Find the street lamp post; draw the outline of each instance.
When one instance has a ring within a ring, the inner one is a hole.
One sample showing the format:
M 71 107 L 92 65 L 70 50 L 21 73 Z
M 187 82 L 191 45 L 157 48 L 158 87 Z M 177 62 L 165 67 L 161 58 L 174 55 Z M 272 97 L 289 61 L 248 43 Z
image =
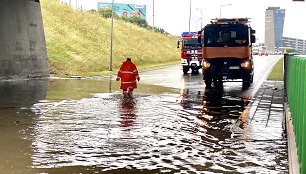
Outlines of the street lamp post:
M 196 22 L 196 31 L 197 29 L 197 24 L 200 19 L 201 21 L 201 27 L 200 31 L 202 28 L 202 18 L 198 18 Z
M 191 10 L 192 0 L 190 0 L 190 8 L 189 21 L 189 32 L 190 34 L 190 29 L 191 15 Z
M 197 20 L 201 19 L 201 30 L 202 28 L 203 15 L 202 10 L 198 8 L 195 9 L 199 11 L 200 11 L 201 15 L 201 16 L 202 17 Z
M 220 19 L 222 16 L 221 15 L 222 7 L 227 6 L 233 5 L 231 4 L 223 4 L 221 5 L 220 6 Z
M 114 16 L 113 18 L 114 14 L 114 0 L 112 0 L 112 9 L 111 24 L 111 36 L 110 41 L 111 39 L 110 46 L 110 60 L 109 67 L 109 71 L 112 71 L 112 62 L 113 46 L 113 36 L 114 20 Z

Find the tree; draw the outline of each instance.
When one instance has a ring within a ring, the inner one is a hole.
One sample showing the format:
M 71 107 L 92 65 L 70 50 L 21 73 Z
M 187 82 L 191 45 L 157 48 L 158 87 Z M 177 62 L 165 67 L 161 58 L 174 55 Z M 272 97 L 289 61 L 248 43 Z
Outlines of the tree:
M 99 13 L 102 17 L 108 19 L 106 18 L 111 18 L 112 16 L 112 9 L 107 8 L 109 9 L 104 9 L 100 8 L 98 11 Z M 115 12 L 114 14 L 114 18 L 119 18 L 119 17 Z

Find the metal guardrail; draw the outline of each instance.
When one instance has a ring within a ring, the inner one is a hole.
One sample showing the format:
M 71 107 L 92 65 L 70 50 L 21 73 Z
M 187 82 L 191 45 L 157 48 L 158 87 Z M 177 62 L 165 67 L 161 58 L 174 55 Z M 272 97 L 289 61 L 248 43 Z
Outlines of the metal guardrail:
M 299 173 L 304 174 L 306 173 L 306 103 L 306 56 L 300 56 L 292 54 L 285 54 L 284 59 L 284 83 L 285 97 L 285 101 L 288 102 L 293 129 L 296 144 L 298 161 L 299 165 Z

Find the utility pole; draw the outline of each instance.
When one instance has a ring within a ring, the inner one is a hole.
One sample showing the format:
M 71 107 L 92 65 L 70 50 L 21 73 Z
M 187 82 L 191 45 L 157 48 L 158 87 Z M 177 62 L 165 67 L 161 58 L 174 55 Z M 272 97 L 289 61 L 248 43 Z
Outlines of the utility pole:
M 113 30 L 114 26 L 114 0 L 112 0 L 112 9 L 111 24 L 111 34 L 110 38 L 111 36 L 110 41 L 111 39 L 110 46 L 110 60 L 109 67 L 109 71 L 112 71 L 112 62 L 113 46 L 113 32 L 114 28 Z
M 153 1 L 153 29 L 154 27 L 154 9 L 155 11 L 154 7 L 155 9 L 154 5 L 155 6 L 154 0 Z

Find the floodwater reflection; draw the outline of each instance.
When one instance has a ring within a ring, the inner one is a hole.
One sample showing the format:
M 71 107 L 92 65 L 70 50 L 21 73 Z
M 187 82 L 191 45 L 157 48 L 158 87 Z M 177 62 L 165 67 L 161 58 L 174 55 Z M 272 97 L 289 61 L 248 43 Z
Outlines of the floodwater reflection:
M 36 115 L 29 109 L 32 105 L 41 101 L 45 100 L 47 93 L 49 79 L 38 79 L 36 80 L 27 80 L 5 81 L 0 81 L 0 151 L 0 173 L 35 173 L 30 167 L 32 164 L 32 150 L 31 146 L 34 133 L 33 128 L 36 123 Z
M 245 96 L 243 91 L 234 93 L 226 88 L 214 88 L 201 91 L 185 89 L 181 90 L 180 105 L 189 112 L 193 112 L 198 109 L 198 114 L 194 114 L 197 119 L 194 120 L 195 124 L 192 129 L 194 134 L 195 134 L 202 138 L 200 144 L 206 147 L 210 147 L 210 151 L 207 154 L 206 159 L 210 159 L 214 161 L 213 165 L 208 169 L 205 170 L 218 173 L 288 173 L 286 165 L 287 161 L 286 156 L 286 139 L 265 140 L 257 140 L 257 137 L 253 137 L 249 131 L 253 129 L 247 123 L 249 113 L 250 101 L 249 96 Z M 281 138 L 282 132 L 278 132 Z M 282 112 L 278 113 L 281 117 Z
M 205 133 L 201 136 L 203 140 L 207 140 L 207 144 L 213 148 L 222 148 L 223 141 L 231 139 L 234 137 L 234 133 L 232 129 L 237 129 L 235 127 L 235 123 L 248 106 L 249 102 L 248 97 L 234 96 L 229 95 L 224 92 L 223 88 L 214 88 L 201 92 L 194 91 L 194 95 L 190 90 L 185 90 L 181 92 L 182 96 L 180 103 L 182 107 L 189 110 L 193 110 L 198 109 L 198 113 L 196 116 L 196 123 L 193 129 L 195 132 L 199 131 Z
M 135 120 L 137 116 L 135 113 L 137 112 L 135 111 L 136 101 L 132 98 L 123 98 L 121 101 L 120 107 L 119 109 L 121 122 L 120 120 L 120 124 L 121 123 L 120 127 L 125 128 L 127 128 L 124 130 L 129 130 L 134 124 Z
M 247 107 L 249 101 L 246 97 L 230 95 L 226 88 L 221 91 L 207 91 L 194 88 L 182 88 L 181 93 L 177 89 L 140 84 L 139 90 L 135 92 L 133 99 L 123 99 L 117 83 L 112 83 L 111 87 L 113 92 L 109 92 L 109 81 L 58 80 L 50 81 L 46 100 L 40 100 L 30 107 L 25 108 L 26 112 L 11 112 L 16 116 L 22 116 L 31 122 L 26 124 L 11 135 L 18 138 L 5 144 L 9 146 L 25 138 L 27 144 L 21 144 L 22 148 L 27 149 L 26 164 L 18 161 L 18 169 L 12 169 L 21 173 L 33 173 L 29 169 L 39 173 L 206 173 L 286 173 L 282 159 L 287 157 L 285 153 L 278 153 L 285 148 L 283 141 L 257 141 L 251 142 L 241 138 L 245 132 L 245 128 L 238 127 L 237 120 Z M 10 125 L 8 129 L 1 129 L 2 136 L 9 133 L 16 128 Z M 1 155 L 3 163 L 8 158 Z M 9 117 L 1 117 L 5 120 L 9 120 Z M 186 85 L 193 86 L 186 80 Z M 32 131 L 23 131 L 28 128 Z M 23 155 L 21 152 L 15 155 Z
M 36 103 L 40 100 L 44 100 L 46 97 L 48 88 L 49 80 L 47 79 L 39 79 L 37 80 L 27 80 L 5 81 L 0 81 L 0 108 L 15 108 L 26 107 L 31 106 Z

